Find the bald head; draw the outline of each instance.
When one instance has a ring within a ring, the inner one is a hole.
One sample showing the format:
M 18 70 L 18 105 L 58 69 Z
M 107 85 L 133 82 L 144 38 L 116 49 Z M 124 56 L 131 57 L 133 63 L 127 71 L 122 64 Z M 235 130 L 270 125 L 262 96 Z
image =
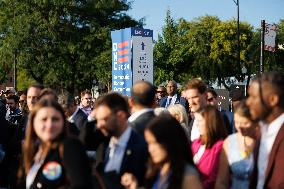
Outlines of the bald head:
M 141 105 L 147 107 L 151 107 L 155 101 L 155 87 L 150 83 L 146 81 L 139 81 L 134 84 L 132 88 L 131 95 L 132 98 L 134 103 L 138 105 Z

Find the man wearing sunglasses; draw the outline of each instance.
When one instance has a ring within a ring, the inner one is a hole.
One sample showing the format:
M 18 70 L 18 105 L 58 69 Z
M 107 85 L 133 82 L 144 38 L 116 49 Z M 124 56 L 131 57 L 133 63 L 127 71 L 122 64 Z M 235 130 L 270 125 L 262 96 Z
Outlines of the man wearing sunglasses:
M 234 126 L 233 113 L 227 110 L 221 108 L 221 106 L 219 109 L 218 102 L 218 95 L 214 89 L 209 88 L 206 92 L 207 96 L 207 103 L 210 105 L 215 106 L 219 110 L 222 115 L 225 125 L 227 129 L 228 134 L 234 133 L 233 132 L 234 130 Z
M 164 98 L 166 95 L 166 88 L 163 86 L 159 86 L 156 91 L 156 101 L 158 105 L 162 98 Z

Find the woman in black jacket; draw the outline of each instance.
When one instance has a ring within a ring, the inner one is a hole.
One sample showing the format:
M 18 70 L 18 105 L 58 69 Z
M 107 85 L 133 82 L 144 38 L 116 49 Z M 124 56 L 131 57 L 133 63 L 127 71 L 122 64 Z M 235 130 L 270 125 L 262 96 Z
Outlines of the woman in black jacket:
M 91 171 L 85 151 L 82 145 L 78 140 L 67 137 L 66 126 L 66 120 L 63 109 L 61 107 L 58 103 L 50 100 L 41 100 L 36 106 L 30 114 L 26 134 L 26 138 L 23 146 L 24 168 L 24 172 L 26 176 L 26 189 L 43 188 L 51 189 L 56 188 L 70 188 L 75 189 L 92 188 L 91 179 Z

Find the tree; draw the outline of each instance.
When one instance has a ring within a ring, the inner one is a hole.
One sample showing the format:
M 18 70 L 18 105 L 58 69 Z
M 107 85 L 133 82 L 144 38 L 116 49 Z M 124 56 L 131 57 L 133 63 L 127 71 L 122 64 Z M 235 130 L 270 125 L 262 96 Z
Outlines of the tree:
M 182 19 L 177 22 L 171 17 L 170 9 L 169 11 L 168 9 L 162 34 L 158 36 L 158 39 L 154 47 L 154 51 L 155 81 L 158 84 L 164 81 L 174 79 L 178 81 L 182 81 L 184 77 L 182 77 L 186 74 L 190 64 L 191 55 L 188 52 L 188 42 L 184 39 L 184 35 L 187 30 L 188 29 L 183 26 L 184 20 Z
M 217 69 L 211 56 L 210 55 L 212 47 L 213 40 L 214 28 L 219 25 L 221 22 L 218 17 L 205 15 L 205 16 L 196 18 L 192 22 L 188 22 L 189 29 L 187 35 L 187 40 L 190 44 L 189 52 L 193 55 L 193 61 L 191 66 L 189 70 L 192 73 L 193 77 L 200 77 L 205 80 L 210 81 L 208 80 L 212 80 L 216 79 Z
M 0 3 L 0 42 L 1 46 L 0 50 L 1 64 L 11 62 L 11 58 L 16 52 L 18 65 L 18 69 L 25 69 L 30 76 L 37 81 L 51 87 L 59 89 L 66 89 L 72 93 L 75 89 L 81 90 L 85 88 L 90 88 L 93 80 L 99 78 L 104 81 L 110 81 L 111 66 L 111 48 L 110 31 L 115 29 L 136 26 L 141 26 L 142 22 L 137 21 L 128 16 L 125 12 L 130 9 L 130 4 L 125 0 L 67 0 L 63 1 L 51 0 L 25 0 L 21 1 L 13 0 L 2 0 Z
M 249 62 L 249 47 L 252 39 L 253 33 L 253 27 L 247 23 L 243 22 L 240 22 L 240 63 L 237 62 L 237 55 L 238 57 L 237 48 L 238 50 L 237 41 L 237 29 L 235 20 L 230 20 L 221 23 L 213 29 L 213 31 L 210 57 L 212 58 L 213 62 L 217 68 L 215 77 L 218 81 L 226 86 L 226 81 L 231 77 L 235 77 L 239 80 L 242 80 L 241 69 L 243 66 L 247 66 Z
M 154 55 L 157 73 L 156 77 L 155 77 L 158 82 L 168 79 L 174 79 L 179 82 L 183 82 L 193 77 L 200 77 L 209 83 L 218 80 L 219 84 L 226 85 L 230 77 L 239 76 L 240 70 L 237 63 L 237 37 L 236 20 L 222 21 L 217 17 L 208 15 L 196 18 L 192 21 L 187 21 L 183 19 L 179 19 L 177 23 L 171 18 L 169 10 L 168 12 L 165 25 L 163 29 L 163 35 L 159 37 L 155 47 Z M 244 22 L 240 22 L 240 38 L 241 64 L 245 65 L 250 63 L 249 56 L 250 43 L 253 35 L 253 27 Z

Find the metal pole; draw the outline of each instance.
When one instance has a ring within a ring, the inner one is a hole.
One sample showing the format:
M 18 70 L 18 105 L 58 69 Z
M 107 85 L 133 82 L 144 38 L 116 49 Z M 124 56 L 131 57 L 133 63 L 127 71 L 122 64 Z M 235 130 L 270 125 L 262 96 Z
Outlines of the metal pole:
M 261 23 L 261 45 L 260 60 L 260 74 L 262 74 L 264 70 L 264 46 L 265 44 L 264 40 L 265 30 L 265 20 L 262 20 Z
M 240 29 L 239 24 L 240 26 L 239 21 L 239 0 L 233 0 L 237 7 L 237 66 L 238 72 L 241 76 L 241 70 L 240 55 Z M 241 77 L 242 79 L 242 76 Z
M 240 29 L 239 14 L 239 0 L 237 0 L 237 49 L 238 53 L 237 56 L 237 60 L 238 70 L 241 70 L 240 55 Z
M 16 56 L 16 50 L 14 53 L 14 62 L 13 77 L 13 86 L 16 91 L 17 89 L 16 90 L 17 86 L 17 74 L 16 71 L 17 73 L 16 66 L 17 62 L 16 58 L 17 54 Z

